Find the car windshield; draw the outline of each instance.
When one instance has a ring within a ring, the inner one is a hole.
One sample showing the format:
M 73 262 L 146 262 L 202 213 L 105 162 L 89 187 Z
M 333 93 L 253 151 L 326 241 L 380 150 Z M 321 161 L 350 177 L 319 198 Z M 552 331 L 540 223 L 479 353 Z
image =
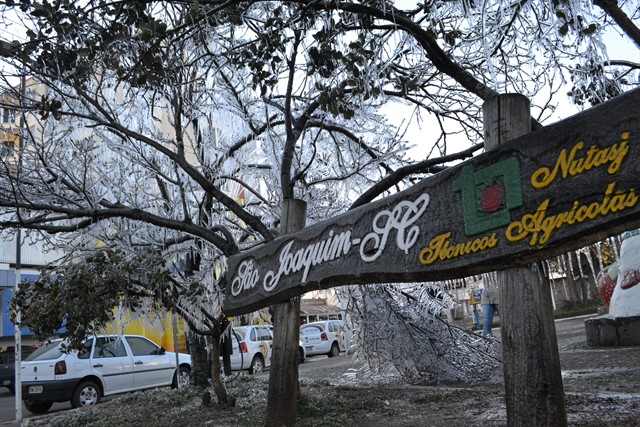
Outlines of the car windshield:
M 24 361 L 47 360 L 51 360 L 59 358 L 62 354 L 61 347 L 62 341 L 53 341 L 44 343 L 43 345 L 28 356 Z

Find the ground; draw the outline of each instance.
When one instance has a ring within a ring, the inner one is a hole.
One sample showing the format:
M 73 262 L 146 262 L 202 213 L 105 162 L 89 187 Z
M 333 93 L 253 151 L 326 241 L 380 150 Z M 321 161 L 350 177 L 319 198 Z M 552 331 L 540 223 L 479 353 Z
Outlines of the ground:
M 481 382 L 410 385 L 392 377 L 359 379 L 353 368 L 346 365 L 335 375 L 301 373 L 301 398 L 298 405 L 298 426 L 364 426 L 371 427 L 438 426 L 449 427 L 461 425 L 504 426 L 506 417 L 501 369 L 497 369 L 490 378 Z M 582 319 L 556 323 L 568 421 L 570 426 L 640 426 L 640 347 L 591 348 L 586 346 Z M 203 403 L 202 394 L 191 390 L 162 389 L 129 394 L 92 408 L 62 412 L 34 419 L 28 426 L 85 426 L 128 425 L 156 427 L 160 425 L 183 426 L 264 426 L 268 375 L 256 376 L 243 375 L 228 384 L 229 392 L 238 398 L 234 408 L 221 408 Z M 341 356 L 333 359 L 337 362 L 348 359 Z
M 341 386 L 314 382 L 301 385 L 302 397 L 298 407 L 298 426 L 366 426 L 370 427 L 479 425 L 488 426 L 505 426 L 504 393 L 501 384 L 488 383 L 468 385 L 415 386 L 403 384 L 387 384 L 383 386 Z M 182 391 L 166 389 L 130 394 L 90 409 L 68 411 L 40 418 L 28 426 L 83 426 L 130 425 L 155 427 L 159 425 L 185 426 L 264 426 L 267 380 L 245 376 L 241 384 L 229 388 L 238 396 L 238 404 L 233 408 L 224 409 L 203 404 L 201 396 L 193 391 Z M 566 401 L 569 424 L 573 426 L 602 426 L 604 416 L 609 426 L 640 426 L 640 398 L 616 394 L 604 395 L 567 390 Z

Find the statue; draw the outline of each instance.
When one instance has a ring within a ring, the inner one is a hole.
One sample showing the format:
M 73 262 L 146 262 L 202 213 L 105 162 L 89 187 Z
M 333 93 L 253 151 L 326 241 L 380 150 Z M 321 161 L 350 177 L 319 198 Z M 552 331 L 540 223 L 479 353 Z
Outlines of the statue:
M 611 279 L 618 274 L 614 289 L 609 302 L 609 310 L 608 314 L 585 320 L 585 329 L 588 346 L 613 346 L 640 345 L 640 230 L 622 233 L 622 241 L 619 264 L 616 269 L 609 267 L 599 276 L 598 287 L 604 303 L 608 297 L 613 280 L 607 280 L 607 276 Z
M 609 315 L 616 318 L 621 317 L 627 317 L 640 316 L 640 229 L 629 232 L 622 233 L 622 242 L 620 253 L 619 271 L 614 292 L 611 298 L 609 310 Z

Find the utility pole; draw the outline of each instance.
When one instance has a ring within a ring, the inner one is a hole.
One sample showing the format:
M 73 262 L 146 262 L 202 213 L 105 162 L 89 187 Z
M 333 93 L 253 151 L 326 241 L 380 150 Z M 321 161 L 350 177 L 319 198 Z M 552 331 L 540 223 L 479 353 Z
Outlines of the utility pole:
M 21 371 L 22 352 L 21 333 L 21 311 L 17 309 L 15 317 L 14 331 L 15 339 L 14 387 L 15 393 L 15 422 L 21 424 L 23 416 L 22 409 L 22 394 Z M 14 296 L 17 294 L 21 280 L 21 244 L 22 234 L 19 227 L 16 231 L 15 281 L 14 288 Z M 24 119 L 24 114 L 20 111 L 19 122 L 19 127 L 20 133 L 17 140 L 18 144 L 17 151 L 18 160 L 17 163 L 16 176 L 19 177 L 21 166 L 24 130 L 26 123 Z M 12 44 L 4 40 L 0 40 L 0 56 L 10 58 L 15 56 Z M 20 81 L 18 105 L 21 106 L 26 95 L 26 75 L 21 71 Z

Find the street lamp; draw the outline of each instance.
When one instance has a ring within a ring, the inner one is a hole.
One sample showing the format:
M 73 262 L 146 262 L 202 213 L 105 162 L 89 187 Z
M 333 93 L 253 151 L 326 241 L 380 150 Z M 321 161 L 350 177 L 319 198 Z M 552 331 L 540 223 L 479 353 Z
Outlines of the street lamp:
M 21 319 L 21 312 L 17 308 L 15 319 L 14 331 L 15 335 L 15 353 L 14 376 L 15 404 L 15 421 L 21 424 L 23 415 L 22 410 L 21 357 L 22 356 L 21 345 L 21 331 L 20 327 Z M 21 276 L 21 228 L 16 229 L 16 246 L 15 275 L 14 296 L 18 293 Z M 16 56 L 14 45 L 4 40 L 0 40 L 0 56 L 10 58 Z M 26 94 L 26 76 L 21 72 L 20 85 L 20 96 L 19 103 L 22 103 Z M 18 135 L 18 167 L 16 173 L 19 173 L 21 161 L 22 141 L 23 135 Z M 22 132 L 25 125 L 24 117 L 21 113 L 19 120 L 19 127 Z

